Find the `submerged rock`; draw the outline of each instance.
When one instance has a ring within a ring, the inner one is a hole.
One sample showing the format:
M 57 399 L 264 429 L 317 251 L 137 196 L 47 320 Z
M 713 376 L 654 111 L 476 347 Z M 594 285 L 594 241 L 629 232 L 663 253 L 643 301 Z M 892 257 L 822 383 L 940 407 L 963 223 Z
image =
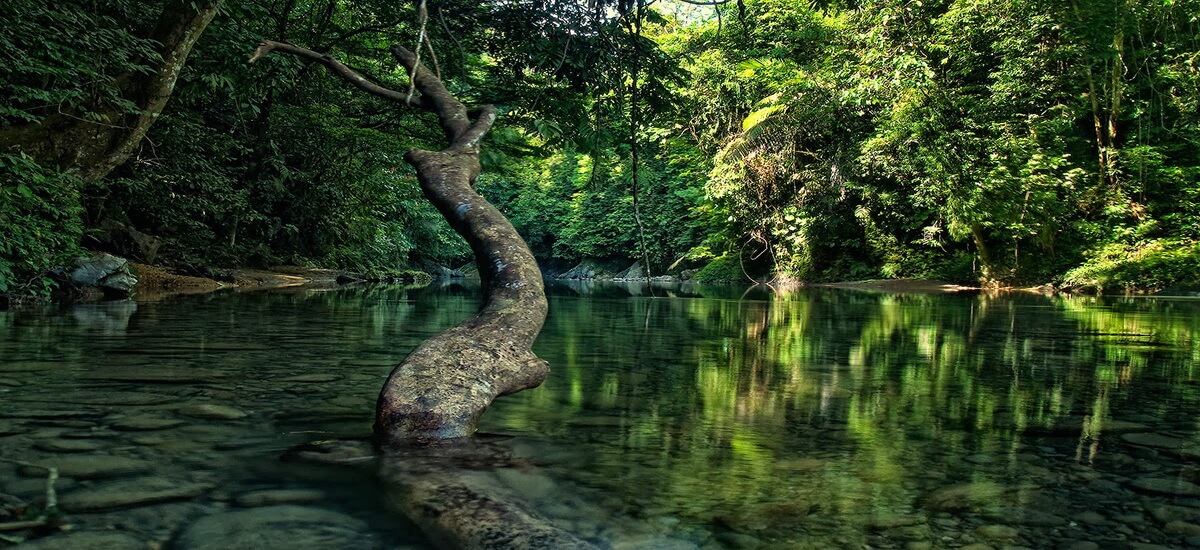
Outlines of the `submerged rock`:
M 952 511 L 976 509 L 996 504 L 1002 495 L 1008 491 L 1004 486 L 990 482 L 976 482 L 943 487 L 925 494 L 921 499 L 922 506 L 933 511 Z
M 274 489 L 249 492 L 238 496 L 235 500 L 236 504 L 243 507 L 257 507 L 287 504 L 306 504 L 320 502 L 328 497 L 323 491 L 307 489 Z
M 257 550 L 265 548 L 341 548 L 368 549 L 381 547 L 380 541 L 363 521 L 344 514 L 319 508 L 284 505 L 215 514 L 202 518 L 188 526 L 175 538 L 171 547 L 177 550 Z
M 1187 442 L 1181 438 L 1153 433 L 1128 433 L 1121 436 L 1122 441 L 1135 445 L 1163 449 L 1180 449 L 1184 447 Z
M 94 452 L 102 449 L 106 446 L 98 441 L 83 439 L 53 439 L 49 440 L 40 441 L 34 444 L 34 448 L 50 452 L 64 452 L 68 453 L 83 452 Z
M 976 529 L 975 533 L 979 538 L 991 541 L 1003 542 L 1013 540 L 1018 536 L 1019 532 L 1016 528 L 1004 525 L 982 525 Z
M 338 381 L 342 379 L 342 376 L 331 374 L 307 374 L 303 375 L 295 375 L 279 379 L 278 382 L 299 383 L 325 383 Z
M 95 512 L 165 502 L 195 498 L 212 489 L 212 485 L 199 483 L 183 482 L 163 477 L 147 477 L 100 484 L 68 493 L 61 498 L 59 504 L 62 509 L 69 512 Z
M 1133 480 L 1128 484 L 1134 490 L 1145 493 L 1173 496 L 1180 496 L 1189 497 L 1200 496 L 1200 486 L 1190 482 L 1178 479 L 1164 478 L 1152 478 L 1148 477 Z
M 238 420 L 246 418 L 248 414 L 238 409 L 228 406 L 216 404 L 201 404 L 197 405 L 190 405 L 179 409 L 180 414 L 194 418 L 218 420 Z
M 149 547 L 147 542 L 125 533 L 106 531 L 79 531 L 65 533 L 28 541 L 19 547 L 23 550 L 145 550 Z
M 147 461 L 110 455 L 77 455 L 73 456 L 42 460 L 33 463 L 41 467 L 27 466 L 20 467 L 20 473 L 28 477 L 37 477 L 47 475 L 47 467 L 53 467 L 57 469 L 60 476 L 82 479 L 91 479 L 117 477 L 147 473 L 152 469 L 153 464 Z
M 182 420 L 141 415 L 128 417 L 122 418 L 112 423 L 110 427 L 114 430 L 121 431 L 154 431 L 168 429 L 184 425 L 186 423 Z

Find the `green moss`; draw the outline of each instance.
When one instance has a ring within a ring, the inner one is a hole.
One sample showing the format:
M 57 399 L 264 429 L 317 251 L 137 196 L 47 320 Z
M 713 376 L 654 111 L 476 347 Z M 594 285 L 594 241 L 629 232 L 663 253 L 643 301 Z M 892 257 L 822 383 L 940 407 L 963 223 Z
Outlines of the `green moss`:
M 746 277 L 742 269 L 740 261 L 736 255 L 727 254 L 713 260 L 698 271 L 693 279 L 698 282 L 744 282 Z

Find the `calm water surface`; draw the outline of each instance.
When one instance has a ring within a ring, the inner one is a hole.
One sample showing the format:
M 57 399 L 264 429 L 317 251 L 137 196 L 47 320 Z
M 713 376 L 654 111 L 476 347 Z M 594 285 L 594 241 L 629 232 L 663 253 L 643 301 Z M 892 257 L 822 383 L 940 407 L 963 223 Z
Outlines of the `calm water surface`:
M 606 548 L 942 548 L 1065 547 L 1140 548 L 1200 546 L 1200 302 L 1182 299 L 1137 299 L 896 295 L 821 288 L 774 295 L 769 289 L 551 285 L 551 316 L 535 348 L 554 368 L 543 387 L 499 400 L 480 425 L 508 457 L 497 473 L 512 489 L 554 521 Z M 265 547 L 290 524 L 253 515 L 260 506 L 289 505 L 274 514 L 325 513 L 368 545 L 425 548 L 417 530 L 387 512 L 381 484 L 365 472 L 279 460 L 286 449 L 313 440 L 366 437 L 375 397 L 391 366 L 420 341 L 472 313 L 477 290 L 456 284 L 417 290 L 381 287 L 324 291 L 267 291 L 74 306 L 59 310 L 0 313 L 0 491 L 29 502 L 44 492 L 44 473 L 29 464 L 60 465 L 59 497 L 76 532 L 126 533 L 138 541 L 201 549 L 194 532 L 219 549 L 225 536 L 256 529 Z M 320 532 L 327 544 L 354 540 Z

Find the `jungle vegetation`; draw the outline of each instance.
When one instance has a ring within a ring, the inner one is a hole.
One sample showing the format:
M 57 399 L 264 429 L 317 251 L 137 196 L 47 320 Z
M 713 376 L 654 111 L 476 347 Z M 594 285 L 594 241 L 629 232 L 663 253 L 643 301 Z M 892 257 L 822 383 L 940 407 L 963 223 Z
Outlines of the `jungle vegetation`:
M 466 263 L 470 250 L 422 197 L 403 154 L 410 147 L 432 146 L 440 137 L 427 117 L 356 91 L 337 79 L 313 77 L 320 64 L 283 55 L 245 63 L 263 39 L 291 42 L 332 56 L 384 86 L 407 90 L 407 74 L 385 49 L 429 36 L 424 58 L 465 104 L 496 104 L 500 117 L 482 145 L 480 188 L 514 223 L 543 265 L 568 266 L 586 258 L 618 265 L 641 261 L 652 275 L 690 273 L 703 280 L 744 280 L 746 276 L 816 281 L 893 277 L 927 277 L 1001 284 L 1049 283 L 1110 290 L 1196 287 L 1200 276 L 1200 0 L 749 0 L 706 6 L 667 2 L 618 2 L 599 10 L 578 2 L 430 1 L 423 26 L 415 4 L 374 0 L 251 0 L 227 3 L 174 0 L 9 0 L 0 4 L 0 292 L 44 293 L 54 284 L 47 274 L 87 248 L 180 268 L 295 263 L 369 271 L 427 262 Z

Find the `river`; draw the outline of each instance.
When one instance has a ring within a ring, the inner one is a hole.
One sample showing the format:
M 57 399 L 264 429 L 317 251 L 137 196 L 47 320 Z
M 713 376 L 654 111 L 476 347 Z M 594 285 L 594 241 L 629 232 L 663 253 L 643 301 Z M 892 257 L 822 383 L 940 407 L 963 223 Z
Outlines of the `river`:
M 698 285 L 550 284 L 551 316 L 534 348 L 554 369 L 543 387 L 499 399 L 479 427 L 503 459 L 494 467 L 510 489 L 552 521 L 605 548 L 1059 548 L 1200 545 L 1200 301 L 1187 299 L 1062 297 L 1016 294 L 903 295 L 839 289 L 771 290 Z M 111 302 L 0 314 L 0 492 L 29 503 L 45 493 L 45 465 L 60 469 L 57 493 L 71 531 L 40 540 L 46 548 L 96 540 L 187 549 L 289 546 L 427 548 L 416 528 L 386 511 L 385 492 L 371 475 L 353 469 L 280 460 L 290 448 L 309 441 L 368 437 L 376 394 L 391 367 L 421 340 L 472 314 L 477 302 L 477 287 L 455 283 L 420 289 L 380 286 L 326 290 L 299 289 L 173 297 L 153 302 Z

